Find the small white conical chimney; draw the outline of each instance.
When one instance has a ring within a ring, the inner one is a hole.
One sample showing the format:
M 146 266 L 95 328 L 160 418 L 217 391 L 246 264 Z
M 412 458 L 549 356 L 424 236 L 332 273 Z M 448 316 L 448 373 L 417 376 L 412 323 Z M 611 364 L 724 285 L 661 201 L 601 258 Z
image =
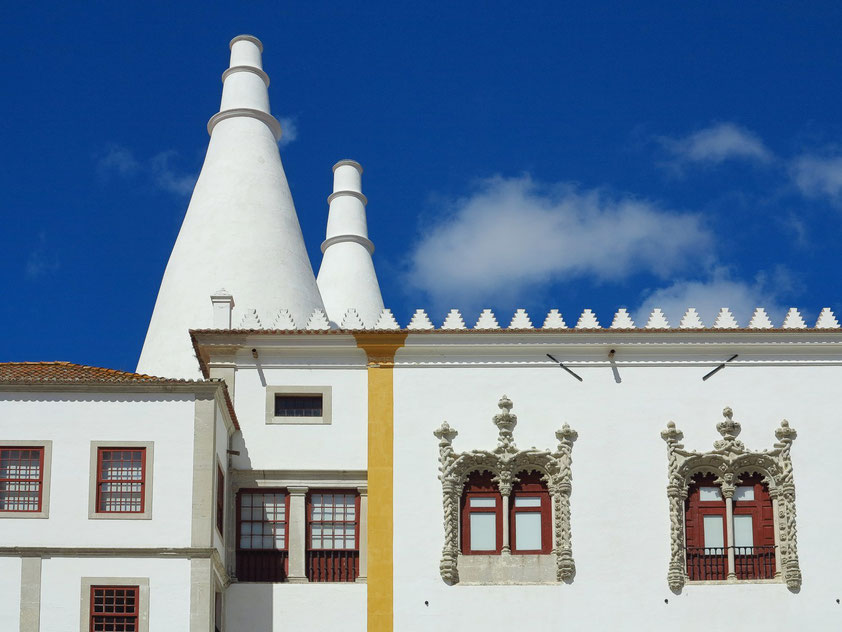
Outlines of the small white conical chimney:
M 338 326 L 349 308 L 355 309 L 367 327 L 373 327 L 384 306 L 372 259 L 374 245 L 368 238 L 365 206 L 368 202 L 361 190 L 362 166 L 353 160 L 341 160 L 333 166 L 334 178 L 333 193 L 328 197 L 329 213 L 325 240 L 322 245 L 323 258 L 317 280 L 329 319 Z
M 165 271 L 138 366 L 140 372 L 169 377 L 198 377 L 199 371 L 187 330 L 214 327 L 214 310 L 210 297 L 222 286 L 234 297 L 236 308 L 231 317 L 236 326 L 245 311 L 254 310 L 266 320 L 281 309 L 288 309 L 297 323 L 305 323 L 314 309 L 323 307 L 277 147 L 281 126 L 270 112 L 268 94 L 269 79 L 261 65 L 262 43 L 250 35 L 240 35 L 231 41 L 230 67 L 224 72 L 221 108 L 208 122 L 210 141 L 206 157 L 178 236 Z

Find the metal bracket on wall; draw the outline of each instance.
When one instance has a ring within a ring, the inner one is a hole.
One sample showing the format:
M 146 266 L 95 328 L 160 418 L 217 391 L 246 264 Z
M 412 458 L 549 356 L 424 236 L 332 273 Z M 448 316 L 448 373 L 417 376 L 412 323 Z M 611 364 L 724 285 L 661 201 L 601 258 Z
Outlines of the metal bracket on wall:
M 548 353 L 545 355 L 558 364 L 558 366 L 565 370 L 565 371 L 571 375 L 580 382 L 583 382 L 583 378 L 564 365 L 558 360 L 553 356 Z
M 729 363 L 738 357 L 738 354 L 735 354 L 727 360 L 719 365 L 704 376 L 702 378 L 703 381 L 705 381 L 724 368 L 728 362 Z

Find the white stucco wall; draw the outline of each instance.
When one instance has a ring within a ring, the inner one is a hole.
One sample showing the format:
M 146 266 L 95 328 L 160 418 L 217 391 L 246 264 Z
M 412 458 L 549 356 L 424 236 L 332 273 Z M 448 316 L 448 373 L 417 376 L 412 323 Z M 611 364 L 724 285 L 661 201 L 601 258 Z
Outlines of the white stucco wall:
M 189 629 L 190 601 L 190 561 L 185 559 L 96 559 L 53 558 L 44 560 L 42 569 L 41 616 L 41 630 L 52 632 L 78 632 L 80 628 L 81 604 L 81 581 L 83 577 L 125 577 L 149 579 L 149 632 L 183 632 Z
M 0 393 L 0 440 L 53 440 L 48 519 L 0 518 L 0 542 L 22 546 L 67 547 L 184 547 L 190 545 L 194 411 L 193 395 L 183 394 L 155 394 Z M 154 442 L 152 518 L 148 520 L 88 519 L 89 505 L 91 441 L 133 441 Z
M 842 370 L 837 366 L 780 366 L 730 367 L 705 383 L 701 379 L 710 366 L 619 368 L 621 383 L 616 383 L 610 368 L 575 368 L 585 381 L 580 384 L 558 367 L 455 367 L 395 368 L 395 630 L 407 631 L 445 628 L 489 631 L 519 629 L 545 630 L 564 625 L 573 630 L 627 629 L 702 630 L 730 629 L 738 622 L 741 630 L 833 629 L 842 619 L 838 598 L 838 562 L 842 557 L 842 543 L 830 535 L 842 516 L 842 508 L 828 488 L 842 476 L 842 410 L 837 393 Z M 459 431 L 454 450 L 493 449 L 498 431 L 491 421 L 503 393 L 511 397 L 519 421 L 514 436 L 519 447 L 555 448 L 554 431 L 567 421 L 579 434 L 573 453 L 572 535 L 577 574 L 571 585 L 533 586 L 447 586 L 440 578 L 438 567 L 443 539 L 441 486 L 437 478 L 437 441 L 431 433 L 444 419 Z M 706 452 L 720 436 L 714 428 L 727 404 L 743 427 L 740 437 L 750 449 L 771 449 L 780 419 L 787 418 L 799 434 L 792 451 L 797 493 L 799 552 L 804 582 L 800 594 L 790 593 L 784 585 L 687 586 L 679 596 L 670 592 L 666 580 L 669 550 L 666 447 L 659 434 L 670 419 L 684 432 L 686 448 Z
M 233 437 L 232 448 L 242 453 L 231 460 L 236 469 L 333 470 L 365 470 L 367 455 L 367 380 L 364 351 L 351 347 L 341 358 L 301 359 L 317 366 L 332 362 L 342 363 L 333 368 L 296 368 L 297 358 L 260 357 L 260 372 L 250 363 L 241 365 L 236 372 L 235 408 L 242 431 Z M 324 425 L 266 424 L 266 386 L 327 386 L 332 388 L 332 422 Z M 291 368 L 281 367 L 281 362 L 293 364 Z
M 306 630 L 319 631 L 340 630 L 350 632 L 363 632 L 366 628 L 366 584 L 233 584 L 226 590 L 225 601 L 226 632 L 250 631 L 259 632 L 274 630 Z
M 0 630 L 14 631 L 19 630 L 21 585 L 21 559 L 16 557 L 0 557 Z

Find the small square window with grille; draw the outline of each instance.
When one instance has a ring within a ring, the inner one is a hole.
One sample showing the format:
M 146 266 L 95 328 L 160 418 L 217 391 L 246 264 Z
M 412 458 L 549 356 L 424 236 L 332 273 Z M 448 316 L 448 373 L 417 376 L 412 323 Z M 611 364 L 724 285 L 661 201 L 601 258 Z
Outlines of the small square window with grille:
M 276 417 L 321 417 L 323 414 L 323 394 L 294 395 L 279 394 L 275 394 L 275 409 L 274 413 Z
M 125 449 L 121 448 L 98 448 L 97 486 L 97 513 L 144 513 L 145 462 L 146 448 Z
M 44 447 L 0 447 L 0 511 L 7 512 L 40 512 L 42 503 Z
M 139 586 L 91 586 L 90 632 L 137 632 L 139 628 Z

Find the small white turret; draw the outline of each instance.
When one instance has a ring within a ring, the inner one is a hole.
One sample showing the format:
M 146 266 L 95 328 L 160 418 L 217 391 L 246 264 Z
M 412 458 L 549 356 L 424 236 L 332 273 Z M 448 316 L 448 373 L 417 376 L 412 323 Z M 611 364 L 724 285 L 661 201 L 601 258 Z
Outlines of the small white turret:
M 365 206 L 368 202 L 361 190 L 362 167 L 353 160 L 341 160 L 333 166 L 334 178 L 333 193 L 328 197 L 329 213 L 325 240 L 322 245 L 323 258 L 317 281 L 328 317 L 334 325 L 339 325 L 348 309 L 355 309 L 368 329 L 374 326 L 384 306 L 372 259 L 374 245 L 368 238 Z
M 167 265 L 137 369 L 143 373 L 176 378 L 198 377 L 199 372 L 187 330 L 220 326 L 221 321 L 241 323 L 247 309 L 268 319 L 284 308 L 295 322 L 305 323 L 315 309 L 324 309 L 276 144 L 282 132 L 279 122 L 271 115 L 268 96 L 269 79 L 261 65 L 262 44 L 254 37 L 242 34 L 231 41 L 230 67 L 222 74 L 223 88 L 220 111 L 207 122 L 211 142 L 180 231 Z M 235 299 L 240 309 L 222 319 L 220 307 L 216 317 L 209 297 L 223 286 Z

